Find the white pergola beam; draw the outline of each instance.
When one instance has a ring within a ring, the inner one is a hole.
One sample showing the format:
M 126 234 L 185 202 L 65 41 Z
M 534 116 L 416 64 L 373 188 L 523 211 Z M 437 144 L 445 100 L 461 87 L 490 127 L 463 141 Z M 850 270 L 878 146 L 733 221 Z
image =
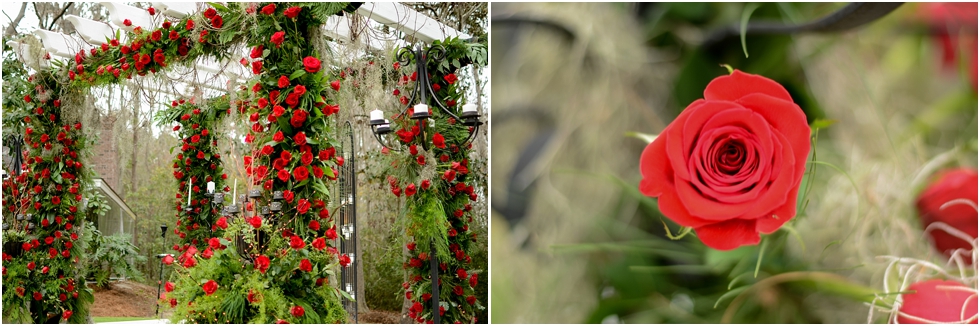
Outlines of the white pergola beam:
M 151 2 L 154 8 L 168 16 L 180 19 L 190 15 L 198 11 L 198 3 L 194 2 Z
M 106 38 L 110 39 L 114 39 L 116 35 L 116 31 L 107 23 L 93 20 L 73 15 L 65 15 L 66 19 L 74 26 L 77 33 L 89 44 L 98 46 L 106 42 Z M 124 43 L 125 34 L 120 33 L 120 43 Z
M 443 24 L 402 4 L 393 2 L 366 2 L 357 9 L 358 14 L 394 28 L 404 33 L 415 37 L 427 43 L 452 37 L 456 37 L 465 39 L 470 38 L 470 36 Z
M 109 10 L 110 21 L 121 28 L 128 31 L 132 31 L 137 27 L 142 27 L 142 30 L 149 31 L 155 28 L 152 18 L 146 10 L 120 3 L 112 2 L 98 2 Z M 131 26 L 125 26 L 124 22 L 127 18 L 131 21 Z

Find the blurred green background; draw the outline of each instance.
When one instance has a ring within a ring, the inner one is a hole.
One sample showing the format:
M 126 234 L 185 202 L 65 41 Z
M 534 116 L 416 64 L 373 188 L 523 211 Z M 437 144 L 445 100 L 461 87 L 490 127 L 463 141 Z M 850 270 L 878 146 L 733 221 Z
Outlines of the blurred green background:
M 887 322 L 894 294 L 884 293 L 884 285 L 899 282 L 901 273 L 885 272 L 891 257 L 905 257 L 951 268 L 947 261 L 930 247 L 914 209 L 914 198 L 935 171 L 949 166 L 977 166 L 976 3 L 963 24 L 936 13 L 931 4 L 905 4 L 880 19 L 846 32 L 776 35 L 746 35 L 744 49 L 738 34 L 717 40 L 714 33 L 741 21 L 798 24 L 820 19 L 847 5 L 842 3 L 715 3 L 577 4 L 494 3 L 491 10 L 492 110 L 492 178 L 491 320 L 495 323 L 842 323 Z M 710 80 L 728 72 L 721 64 L 775 80 L 785 86 L 810 119 L 825 124 L 814 146 L 817 161 L 827 162 L 807 171 L 800 199 L 800 214 L 783 229 L 764 238 L 763 244 L 725 252 L 708 249 L 693 235 L 674 241 L 665 237 L 665 226 L 675 233 L 679 227 L 660 215 L 655 200 L 638 193 L 638 161 L 646 142 L 627 135 L 632 132 L 656 134 L 701 93 Z M 965 271 L 964 281 L 976 287 L 976 268 Z M 935 275 L 920 270 L 911 278 L 927 278 Z

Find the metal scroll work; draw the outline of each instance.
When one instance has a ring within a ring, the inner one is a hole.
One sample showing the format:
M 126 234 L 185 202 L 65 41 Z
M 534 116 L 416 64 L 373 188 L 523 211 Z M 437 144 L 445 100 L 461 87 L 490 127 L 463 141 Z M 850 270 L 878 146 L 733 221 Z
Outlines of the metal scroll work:
M 356 146 L 353 129 L 351 122 L 347 121 L 342 129 L 341 146 L 339 153 L 344 159 L 344 164 L 339 167 L 339 195 L 340 207 L 335 218 L 340 235 L 339 244 L 340 253 L 350 256 L 350 265 L 341 268 L 341 290 L 347 292 L 354 300 L 343 298 L 342 302 L 345 309 L 351 316 L 355 324 L 358 318 L 357 310 L 358 268 L 359 261 L 357 255 L 356 200 L 356 186 L 357 182 L 356 167 Z

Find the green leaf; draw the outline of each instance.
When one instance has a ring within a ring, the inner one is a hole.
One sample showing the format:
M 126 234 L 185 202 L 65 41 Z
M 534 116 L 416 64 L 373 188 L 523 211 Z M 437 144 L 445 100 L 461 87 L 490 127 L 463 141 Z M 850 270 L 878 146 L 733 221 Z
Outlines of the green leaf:
M 742 13 L 740 24 L 740 36 L 742 48 L 746 58 L 750 57 L 747 50 L 746 37 L 747 27 L 749 19 L 754 11 L 760 6 L 756 3 L 752 3 L 747 5 L 744 9 Z
M 837 120 L 827 119 L 815 119 L 811 125 L 811 128 L 818 129 L 825 129 L 834 124 L 838 122 Z
M 301 69 L 294 71 L 289 77 L 290 80 L 292 80 L 300 77 L 305 75 L 306 73 L 306 71 L 302 69 Z

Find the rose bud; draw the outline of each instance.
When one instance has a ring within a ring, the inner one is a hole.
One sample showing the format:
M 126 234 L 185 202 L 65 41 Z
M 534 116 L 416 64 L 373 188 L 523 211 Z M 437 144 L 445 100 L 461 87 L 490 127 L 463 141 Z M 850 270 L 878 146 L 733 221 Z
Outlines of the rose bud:
M 911 284 L 906 290 L 912 293 L 902 294 L 902 303 L 897 318 L 898 324 L 945 323 L 977 323 L 978 300 L 976 294 L 976 289 L 954 281 L 929 280 Z
M 917 209 L 924 227 L 928 229 L 932 242 L 937 250 L 948 257 L 957 249 L 972 250 L 972 245 L 961 237 L 968 236 L 974 240 L 978 237 L 978 213 L 976 207 L 978 199 L 978 174 L 977 170 L 961 168 L 944 172 L 919 195 L 916 204 Z M 958 236 L 935 226 L 939 221 L 963 233 Z

